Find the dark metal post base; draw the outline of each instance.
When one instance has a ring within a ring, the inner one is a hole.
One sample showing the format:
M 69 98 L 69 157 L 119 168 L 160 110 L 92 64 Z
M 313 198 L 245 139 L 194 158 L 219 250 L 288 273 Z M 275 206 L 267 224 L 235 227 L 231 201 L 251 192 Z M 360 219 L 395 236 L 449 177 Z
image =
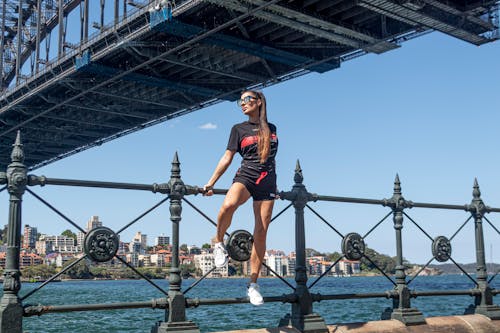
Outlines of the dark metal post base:
M 281 327 L 293 327 L 299 330 L 304 333 L 328 333 L 329 330 L 325 323 L 324 319 L 318 314 L 313 313 L 311 314 L 305 315 L 301 318 L 295 318 L 295 320 L 288 314 L 280 320 L 279 325 Z
M 500 308 L 498 305 L 492 304 L 494 305 L 471 305 L 465 310 L 465 314 L 480 314 L 490 318 L 491 319 L 500 319 Z
M 22 333 L 23 330 L 22 327 L 23 309 L 16 296 L 12 297 L 8 297 L 8 295 L 4 295 L 0 303 L 0 333 Z
M 406 308 L 402 309 L 396 308 L 397 309 L 387 308 L 382 315 L 381 319 L 385 320 L 390 319 L 395 319 L 402 322 L 406 325 L 411 325 L 426 324 L 425 319 L 422 313 L 418 310 L 414 308 Z
M 182 322 L 157 322 L 153 328 L 151 329 L 151 333 L 163 333 L 171 332 L 194 333 L 201 333 L 199 328 L 194 322 L 188 321 Z

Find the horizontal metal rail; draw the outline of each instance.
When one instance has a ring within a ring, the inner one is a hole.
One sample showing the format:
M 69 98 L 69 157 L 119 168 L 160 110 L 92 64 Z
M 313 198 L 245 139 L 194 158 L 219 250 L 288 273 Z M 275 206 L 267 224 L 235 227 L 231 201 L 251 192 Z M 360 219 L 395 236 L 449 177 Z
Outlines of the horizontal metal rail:
M 461 295 L 476 296 L 481 295 L 481 291 L 477 289 L 472 289 L 468 290 L 440 290 L 418 291 L 410 291 L 410 295 L 415 298 L 417 297 L 438 296 L 456 296 Z
M 43 186 L 47 185 L 66 186 L 83 187 L 96 188 L 117 189 L 134 190 L 147 191 L 155 193 L 170 194 L 171 190 L 171 184 L 167 182 L 165 183 L 142 184 L 119 182 L 95 181 L 72 179 L 48 178 L 44 176 L 28 175 L 28 179 L 27 186 Z M 192 195 L 203 194 L 206 192 L 202 187 L 185 185 L 181 185 L 185 187 L 186 195 Z M 225 195 L 228 190 L 226 189 L 212 189 L 213 193 L 217 195 Z M 0 173 L 0 184 L 4 184 L 7 183 L 6 173 Z
M 312 194 L 313 201 L 320 201 L 341 202 L 348 203 L 369 204 L 387 206 L 391 204 L 391 199 L 375 199 L 359 198 L 336 196 L 332 196 Z M 469 205 L 438 204 L 430 203 L 424 203 L 408 201 L 407 200 L 408 208 L 426 208 L 443 209 L 458 210 L 469 211 Z M 500 208 L 493 208 L 487 207 L 487 212 L 500 212 Z
M 95 181 L 69 179 L 47 178 L 43 176 L 39 177 L 30 175 L 28 179 L 28 185 L 31 186 L 42 185 L 40 186 L 48 185 L 71 186 L 115 189 L 141 190 L 154 192 L 165 193 L 169 193 L 169 189 L 168 184 L 141 184 L 125 183 L 117 182 Z
M 159 298 L 148 301 L 136 302 L 108 303 L 92 304 L 56 305 L 26 305 L 24 308 L 24 317 L 37 316 L 50 313 L 69 312 L 85 311 L 110 310 L 140 308 L 168 309 L 168 302 L 166 298 Z M 395 291 L 387 291 L 385 292 L 366 293 L 352 294 L 323 294 L 315 293 L 311 294 L 312 300 L 316 302 L 327 300 L 364 299 L 371 298 L 384 298 L 388 299 L 400 297 Z M 222 298 L 218 299 L 196 298 L 186 299 L 186 306 L 193 308 L 206 305 L 244 304 L 249 302 L 248 297 L 240 297 L 238 298 Z M 472 289 L 467 290 L 439 290 L 417 291 L 410 291 L 410 296 L 414 298 L 420 297 L 439 296 L 457 296 L 461 295 L 472 296 L 476 296 L 481 294 L 480 290 Z M 263 297 L 266 303 L 276 302 L 289 303 L 294 303 L 298 300 L 296 294 L 286 294 L 279 296 L 273 296 Z M 500 290 L 494 289 L 491 294 L 499 294 Z
M 91 304 L 58 305 L 29 305 L 25 306 L 23 316 L 25 317 L 38 316 L 49 313 L 73 312 L 80 311 L 111 310 L 122 309 L 147 308 L 158 309 L 168 309 L 168 303 L 166 298 L 161 298 L 159 299 L 154 299 L 150 301 L 135 302 L 113 303 Z

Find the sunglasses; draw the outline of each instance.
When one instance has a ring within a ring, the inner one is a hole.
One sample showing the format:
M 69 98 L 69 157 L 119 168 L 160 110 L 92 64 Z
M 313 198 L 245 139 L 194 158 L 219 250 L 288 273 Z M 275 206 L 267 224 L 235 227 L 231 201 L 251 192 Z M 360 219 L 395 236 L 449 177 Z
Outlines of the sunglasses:
M 245 104 L 249 103 L 252 99 L 257 100 L 258 98 L 253 96 L 249 96 L 249 95 L 242 98 L 241 98 L 236 101 L 238 106 L 240 106 L 240 107 L 244 104 Z

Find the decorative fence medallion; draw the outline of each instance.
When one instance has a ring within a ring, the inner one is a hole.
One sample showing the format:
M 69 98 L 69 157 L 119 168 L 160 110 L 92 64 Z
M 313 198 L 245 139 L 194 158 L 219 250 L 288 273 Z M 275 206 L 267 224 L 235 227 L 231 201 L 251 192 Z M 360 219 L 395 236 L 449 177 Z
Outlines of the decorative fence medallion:
M 97 262 L 105 262 L 110 260 L 114 257 L 117 252 L 119 244 L 118 236 L 110 229 L 106 227 L 98 227 L 89 231 L 86 236 L 84 240 L 84 250 L 86 254 L 93 260 Z
M 233 259 L 241 262 L 249 260 L 253 244 L 253 237 L 248 231 L 244 230 L 235 230 L 229 237 L 226 246 L 229 256 Z
M 365 250 L 365 244 L 362 236 L 356 233 L 349 233 L 343 238 L 341 247 L 344 255 L 348 260 L 358 260 L 362 258 Z
M 432 244 L 432 253 L 435 259 L 440 262 L 445 262 L 450 259 L 452 250 L 450 241 L 444 236 L 439 236 L 434 239 L 434 240 Z

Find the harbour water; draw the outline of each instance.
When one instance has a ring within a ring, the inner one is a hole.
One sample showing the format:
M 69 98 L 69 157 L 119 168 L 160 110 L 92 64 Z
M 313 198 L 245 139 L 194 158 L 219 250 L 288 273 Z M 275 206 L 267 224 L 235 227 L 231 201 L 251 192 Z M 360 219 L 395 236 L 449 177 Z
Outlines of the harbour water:
M 67 332 L 79 333 L 88 332 L 149 332 L 155 321 L 164 320 L 164 310 L 141 309 L 60 313 L 24 318 L 23 325 L 24 331 L 32 333 Z M 165 296 L 144 280 L 110 280 L 108 281 L 66 281 L 49 284 L 25 300 L 24 304 L 48 305 L 110 303 L 133 301 L 146 301 Z M 209 332 L 244 328 L 275 327 L 283 316 L 290 312 L 291 304 L 267 303 L 260 307 L 255 307 L 249 304 L 203 306 L 187 310 L 188 319 L 197 323 L 202 332 Z M 314 303 L 314 311 L 322 316 L 328 324 L 378 320 L 384 309 L 392 306 L 392 301 L 384 298 L 378 299 L 346 300 L 325 301 Z M 384 277 L 360 277 L 324 278 L 311 289 L 311 293 L 336 294 L 383 292 L 392 289 L 392 284 Z M 187 293 L 187 298 L 222 298 L 245 297 L 246 279 L 230 278 L 232 279 L 206 279 Z M 412 306 L 417 308 L 427 316 L 460 315 L 473 300 L 470 296 L 457 296 L 437 297 L 412 298 Z M 410 289 L 422 291 L 427 290 L 448 290 L 469 289 L 475 287 L 469 278 L 463 275 L 419 276 L 409 285 Z M 291 288 L 277 278 L 265 278 L 260 280 L 261 290 L 264 296 L 278 296 L 292 292 Z M 25 283 L 20 292 L 20 297 L 39 284 Z M 168 280 L 154 280 L 158 285 L 168 291 Z M 195 279 L 183 280 L 183 289 L 187 288 Z M 492 281 L 492 287 L 496 289 L 500 280 L 499 276 Z M 495 304 L 500 303 L 500 298 L 495 297 Z M 309 284 L 315 279 L 310 277 Z M 292 286 L 294 281 L 290 279 Z

